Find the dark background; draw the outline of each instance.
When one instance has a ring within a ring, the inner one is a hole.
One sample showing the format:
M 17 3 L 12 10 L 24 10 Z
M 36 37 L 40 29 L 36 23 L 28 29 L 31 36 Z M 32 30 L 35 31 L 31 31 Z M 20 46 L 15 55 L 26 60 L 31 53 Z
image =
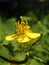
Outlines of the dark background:
M 32 11 L 37 14 L 38 18 L 41 14 L 44 14 L 45 15 L 49 13 L 49 0 L 42 0 L 44 1 L 40 0 L 0 0 L 0 14 L 2 14 L 8 17 L 16 16 L 19 17 L 20 15 L 24 15 L 29 11 L 31 10 Z

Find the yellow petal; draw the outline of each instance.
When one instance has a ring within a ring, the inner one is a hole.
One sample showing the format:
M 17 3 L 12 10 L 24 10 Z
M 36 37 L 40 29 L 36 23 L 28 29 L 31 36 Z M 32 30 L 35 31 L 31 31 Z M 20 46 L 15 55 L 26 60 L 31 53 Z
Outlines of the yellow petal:
M 16 40 L 21 44 L 23 44 L 30 41 L 30 39 L 26 36 L 23 38 L 21 38 L 21 37 Z
M 6 39 L 8 41 L 15 40 L 13 39 L 17 38 L 16 34 L 12 34 L 14 35 L 6 36 L 5 40 Z
M 42 35 L 39 33 L 34 33 L 30 31 L 31 32 L 27 31 L 25 33 L 29 38 L 34 39 L 40 37 Z

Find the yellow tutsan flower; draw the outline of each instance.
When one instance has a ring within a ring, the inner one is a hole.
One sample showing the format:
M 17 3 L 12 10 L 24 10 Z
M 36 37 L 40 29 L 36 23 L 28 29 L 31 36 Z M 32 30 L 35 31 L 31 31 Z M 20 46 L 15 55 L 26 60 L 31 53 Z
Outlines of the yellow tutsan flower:
M 28 22 L 23 20 L 22 17 L 23 16 L 20 16 L 21 20 L 21 23 L 19 20 L 16 24 L 16 30 L 17 30 L 19 31 L 15 34 L 8 36 L 6 36 L 6 40 L 9 41 L 16 39 L 17 39 L 18 43 L 23 44 L 27 44 L 25 43 L 32 41 L 30 40 L 34 41 L 33 40 L 40 37 L 41 35 L 41 33 L 36 33 L 32 32 L 32 29 L 31 31 L 29 24 L 28 26 Z

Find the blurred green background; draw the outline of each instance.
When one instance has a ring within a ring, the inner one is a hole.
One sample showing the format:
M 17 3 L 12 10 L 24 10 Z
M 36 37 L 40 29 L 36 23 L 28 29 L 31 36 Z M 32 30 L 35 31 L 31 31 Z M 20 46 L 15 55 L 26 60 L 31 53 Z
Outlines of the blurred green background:
M 8 2 L 8 0 L 3 2 L 3 1 L 0 0 L 0 56 L 2 56 L 6 58 L 14 60 L 14 58 L 17 62 L 17 60 L 21 61 L 25 59 L 26 55 L 26 53 L 29 55 L 30 55 L 30 57 L 26 63 L 20 64 L 13 64 L 8 62 L 1 58 L 0 59 L 0 65 L 49 65 L 49 1 L 47 0 L 11 0 L 13 1 L 9 0 Z M 16 21 L 21 19 L 18 17 L 23 16 L 23 19 L 28 21 L 29 25 L 30 25 L 33 32 L 42 32 L 43 34 L 41 38 L 37 43 L 32 46 L 28 43 L 28 44 L 25 45 L 27 46 L 19 45 L 17 42 L 17 40 L 14 40 L 9 42 L 5 40 L 5 38 L 8 34 L 9 35 L 16 33 L 15 23 L 18 22 Z M 27 52 L 24 51 L 26 50 Z

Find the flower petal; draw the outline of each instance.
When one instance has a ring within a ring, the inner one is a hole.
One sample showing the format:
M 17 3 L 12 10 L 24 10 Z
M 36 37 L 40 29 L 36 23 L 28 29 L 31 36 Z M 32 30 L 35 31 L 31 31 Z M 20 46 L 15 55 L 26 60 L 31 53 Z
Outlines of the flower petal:
M 21 44 L 25 44 L 25 43 L 30 41 L 30 39 L 26 36 L 23 38 L 21 38 L 21 37 L 16 40 Z
M 6 36 L 5 40 L 6 39 L 8 41 L 15 40 L 13 39 L 17 38 L 16 34 L 12 34 L 14 35 Z
M 25 33 L 29 38 L 34 39 L 40 37 L 42 35 L 39 33 L 34 33 L 30 31 L 31 32 L 27 31 Z

